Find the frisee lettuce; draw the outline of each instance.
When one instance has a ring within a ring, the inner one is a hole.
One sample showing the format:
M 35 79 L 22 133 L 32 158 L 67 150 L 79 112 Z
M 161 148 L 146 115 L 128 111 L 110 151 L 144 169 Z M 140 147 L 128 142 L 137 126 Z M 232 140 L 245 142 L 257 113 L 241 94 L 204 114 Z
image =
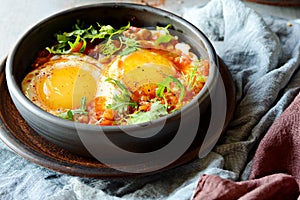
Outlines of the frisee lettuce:
M 164 105 L 159 102 L 154 102 L 151 106 L 150 110 L 146 112 L 140 111 L 138 111 L 132 114 L 130 114 L 128 119 L 126 119 L 127 123 L 129 124 L 133 124 L 146 122 L 157 119 L 158 118 L 164 116 L 168 114 L 167 109 Z
M 106 39 L 110 40 L 114 35 L 120 34 L 124 31 L 130 28 L 130 23 L 118 29 L 113 28 L 111 25 L 101 25 L 97 22 L 97 28 L 93 27 L 92 25 L 85 29 L 84 29 L 82 24 L 78 19 L 77 22 L 73 27 L 74 27 L 72 31 L 70 32 L 66 32 L 54 34 L 58 43 L 50 47 L 46 47 L 46 48 L 50 53 L 57 54 L 67 54 L 71 52 L 74 47 L 75 47 L 81 42 L 83 43 L 80 52 L 84 51 L 86 47 L 86 40 L 88 39 L 92 42 L 96 39 Z

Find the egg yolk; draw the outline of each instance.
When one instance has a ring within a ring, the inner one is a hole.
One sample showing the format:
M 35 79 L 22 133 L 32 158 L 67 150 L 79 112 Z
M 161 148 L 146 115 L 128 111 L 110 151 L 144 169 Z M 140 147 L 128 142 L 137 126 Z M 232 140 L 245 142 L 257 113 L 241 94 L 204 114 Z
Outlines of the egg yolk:
M 122 78 L 123 83 L 125 84 L 130 91 L 135 91 L 144 85 L 155 84 L 160 83 L 163 79 L 169 75 L 175 75 L 176 71 L 173 63 L 164 56 L 158 53 L 148 50 L 139 50 L 123 58 L 123 62 L 120 63 L 121 67 L 118 67 L 124 70 L 124 74 Z
M 51 75 L 46 76 L 42 76 L 37 83 L 36 88 L 39 99 L 40 98 L 47 108 L 52 110 L 61 108 L 66 109 L 72 109 L 80 107 L 81 99 L 84 95 L 87 99 L 87 102 L 91 101 L 95 97 L 97 88 L 97 84 L 95 79 L 88 70 L 81 69 L 78 67 L 66 67 L 64 68 L 53 69 L 51 72 Z
M 133 53 L 128 56 L 123 60 L 124 72 L 125 74 L 130 71 L 134 69 L 139 66 L 141 66 L 145 64 L 155 64 L 163 66 L 169 67 L 173 66 L 173 63 L 163 56 L 157 53 L 147 50 L 140 50 Z

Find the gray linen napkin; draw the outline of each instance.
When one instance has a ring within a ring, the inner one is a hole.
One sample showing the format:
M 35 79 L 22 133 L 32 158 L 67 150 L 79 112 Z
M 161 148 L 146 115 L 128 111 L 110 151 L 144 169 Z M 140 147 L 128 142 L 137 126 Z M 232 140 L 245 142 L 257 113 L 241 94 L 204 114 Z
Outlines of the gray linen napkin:
M 206 156 L 193 162 L 157 175 L 141 178 L 132 178 L 116 180 L 100 180 L 75 177 L 51 171 L 31 163 L 11 152 L 4 144 L 0 142 L 0 199 L 58 199 L 62 200 L 117 199 L 190 199 L 196 186 L 199 177 L 203 174 L 212 174 L 235 181 L 248 179 L 251 160 L 260 140 L 274 121 L 292 101 L 299 91 L 300 73 L 298 69 L 300 61 L 300 26 L 293 21 L 289 24 L 287 20 L 266 16 L 261 16 L 237 0 L 213 0 L 204 7 L 192 7 L 185 10 L 183 17 L 195 24 L 209 37 L 215 47 L 218 54 L 228 66 L 233 76 L 237 92 L 237 108 L 234 118 L 227 131 L 212 151 Z

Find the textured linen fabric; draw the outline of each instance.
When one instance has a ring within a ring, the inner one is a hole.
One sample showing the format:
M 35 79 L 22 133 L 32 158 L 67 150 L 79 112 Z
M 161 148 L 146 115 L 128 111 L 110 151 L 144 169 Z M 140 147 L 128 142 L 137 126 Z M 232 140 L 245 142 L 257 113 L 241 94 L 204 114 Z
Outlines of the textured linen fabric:
M 30 199 L 35 200 L 58 199 L 62 200 L 117 199 L 190 199 L 193 195 L 194 190 L 201 175 L 206 174 L 216 175 L 224 179 L 228 179 L 235 182 L 248 179 L 254 153 L 261 139 L 274 121 L 284 111 L 299 92 L 300 73 L 298 71 L 300 60 L 299 25 L 291 21 L 292 26 L 287 25 L 287 20 L 259 15 L 237 0 L 213 0 L 204 7 L 192 7 L 185 10 L 183 17 L 195 24 L 209 37 L 215 47 L 218 54 L 228 66 L 232 74 L 236 88 L 237 107 L 234 118 L 225 134 L 212 151 L 205 157 L 171 170 L 151 176 L 139 178 L 128 178 L 113 180 L 104 180 L 75 177 L 51 171 L 29 162 L 10 151 L 4 144 L 0 142 L 0 199 Z

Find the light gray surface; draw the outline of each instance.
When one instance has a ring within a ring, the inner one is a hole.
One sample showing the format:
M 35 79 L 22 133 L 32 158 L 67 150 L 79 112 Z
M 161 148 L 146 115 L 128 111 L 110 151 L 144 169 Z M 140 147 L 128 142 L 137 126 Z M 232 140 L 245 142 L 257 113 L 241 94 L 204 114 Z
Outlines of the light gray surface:
M 281 20 L 268 17 L 263 18 L 236 0 L 214 0 L 204 8 L 195 7 L 184 11 L 184 17 L 199 27 L 208 35 L 220 56 L 229 67 L 234 79 L 237 90 L 237 111 L 228 131 L 214 150 L 205 157 L 194 162 L 158 175 L 142 178 L 115 180 L 106 180 L 84 179 L 57 173 L 43 168 L 28 162 L 8 150 L 4 144 L 0 142 L 0 199 L 67 199 L 147 199 L 190 199 L 199 177 L 202 173 L 213 174 L 237 181 L 247 179 L 253 151 L 271 124 L 289 104 L 299 91 L 300 72 L 298 72 L 300 61 L 299 55 L 300 51 L 300 26 L 291 20 Z M 68 6 L 65 0 L 60 5 Z M 287 25 L 291 22 L 292 26 Z

